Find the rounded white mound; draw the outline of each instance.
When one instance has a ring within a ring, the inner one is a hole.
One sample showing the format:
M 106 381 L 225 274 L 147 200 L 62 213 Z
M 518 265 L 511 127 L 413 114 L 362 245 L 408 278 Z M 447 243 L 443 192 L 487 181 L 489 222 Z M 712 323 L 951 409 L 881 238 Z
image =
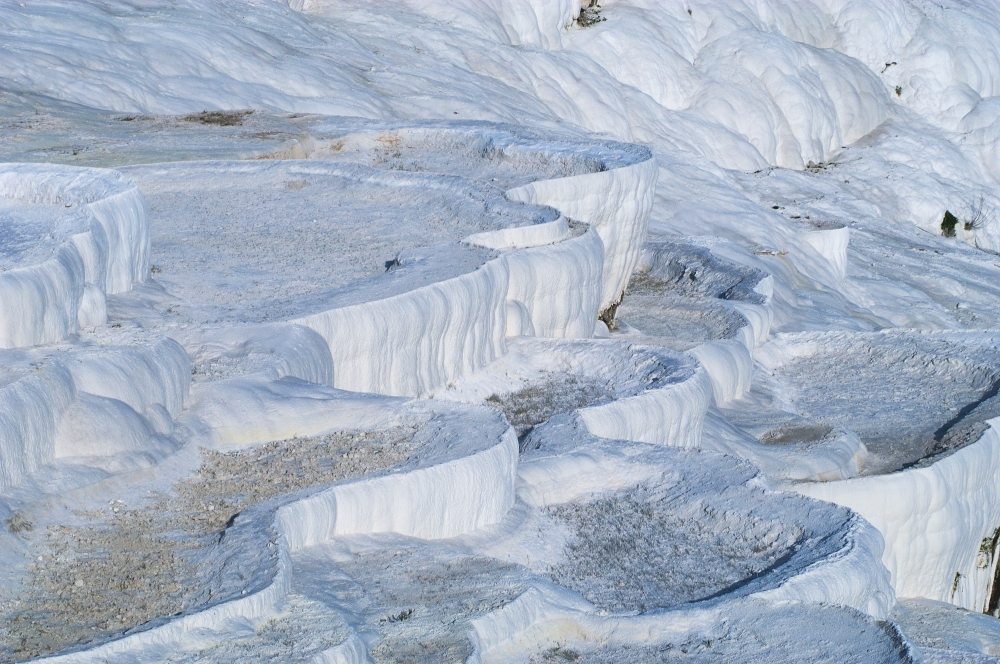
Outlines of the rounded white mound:
M 171 339 L 157 338 L 142 342 L 58 347 L 35 351 L 3 351 L 2 359 L 8 368 L 0 394 L 0 492 L 23 483 L 44 466 L 55 461 L 82 464 L 115 472 L 148 465 L 174 449 L 176 444 L 164 438 L 174 430 L 174 419 L 181 412 L 190 382 L 190 362 L 182 347 Z

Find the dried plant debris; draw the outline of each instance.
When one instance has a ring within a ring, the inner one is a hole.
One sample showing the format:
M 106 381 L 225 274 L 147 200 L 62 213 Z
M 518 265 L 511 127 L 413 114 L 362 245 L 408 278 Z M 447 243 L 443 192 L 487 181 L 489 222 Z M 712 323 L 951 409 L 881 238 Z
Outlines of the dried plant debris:
M 577 22 L 580 27 L 585 28 L 590 27 L 599 23 L 608 20 L 601 15 L 601 6 L 593 2 L 589 6 L 582 8 L 578 17 Z
M 23 512 L 14 512 L 6 521 L 9 532 L 16 534 L 29 533 L 33 531 L 34 527 L 33 523 Z
M 381 431 L 342 433 L 312 438 L 299 438 L 269 443 L 246 450 L 227 452 L 206 451 L 203 464 L 192 479 L 178 484 L 176 490 L 189 504 L 229 506 L 199 516 L 208 532 L 217 531 L 236 513 L 250 506 L 281 495 L 310 487 L 323 485 L 363 476 L 397 465 L 410 457 L 415 447 L 413 440 L 416 429 L 409 425 Z
M 184 116 L 180 119 L 190 122 L 196 122 L 207 125 L 228 126 L 237 126 L 242 125 L 245 118 L 254 112 L 250 110 L 218 111 L 206 111 L 199 113 Z

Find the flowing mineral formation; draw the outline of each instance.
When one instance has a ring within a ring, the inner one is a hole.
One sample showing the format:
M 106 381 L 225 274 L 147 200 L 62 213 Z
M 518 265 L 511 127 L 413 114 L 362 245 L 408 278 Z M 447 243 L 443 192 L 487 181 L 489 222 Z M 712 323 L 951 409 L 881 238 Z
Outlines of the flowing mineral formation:
M 1000 13 L 990 2 L 775 0 L 754 2 L 463 0 L 0 2 L 0 186 L 0 660 L 63 662 L 630 662 L 669 661 L 989 662 L 1000 653 L 1000 437 L 999 265 Z

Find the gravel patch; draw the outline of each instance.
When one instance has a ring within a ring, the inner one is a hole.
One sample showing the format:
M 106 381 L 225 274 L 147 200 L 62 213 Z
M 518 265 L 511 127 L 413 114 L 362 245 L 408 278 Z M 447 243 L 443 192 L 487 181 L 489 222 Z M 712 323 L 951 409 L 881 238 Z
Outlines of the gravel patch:
M 282 614 L 273 618 L 260 627 L 255 634 L 246 638 L 229 640 L 197 652 L 172 655 L 163 660 L 164 664 L 238 664 L 250 662 L 280 662 L 284 664 L 295 664 L 311 662 L 313 658 L 321 652 L 341 644 L 350 635 L 341 615 L 322 604 L 294 593 L 289 595 L 285 609 Z
M 432 662 L 444 664 L 462 664 L 472 653 L 472 643 L 468 640 L 469 620 L 500 608 L 523 593 L 527 576 L 523 567 L 489 557 L 456 552 L 452 549 L 420 543 L 393 545 L 396 539 L 388 535 L 386 548 L 367 547 L 352 554 L 349 560 L 335 563 L 345 578 L 315 583 L 330 574 L 331 564 L 322 558 L 312 561 L 296 560 L 297 574 L 309 575 L 312 587 L 335 588 L 338 602 L 344 604 L 381 638 L 371 649 L 371 656 L 377 664 L 403 664 Z
M 731 623 L 708 634 L 696 635 L 674 642 L 652 645 L 643 644 L 590 647 L 586 644 L 560 645 L 549 648 L 527 660 L 531 664 L 657 664 L 664 663 L 713 664 L 723 662 L 738 662 L 750 664 L 855 664 L 913 662 L 912 657 L 900 634 L 891 624 L 878 622 L 851 609 L 816 604 L 781 607 L 751 607 L 762 612 L 756 616 L 733 616 Z
M 596 378 L 565 373 L 566 374 L 551 374 L 543 381 L 513 393 L 490 396 L 485 400 L 487 404 L 502 410 L 521 440 L 536 426 L 547 420 L 554 415 L 610 401 L 615 397 L 613 388 L 607 381 Z
M 566 561 L 551 569 L 547 575 L 553 582 L 574 589 L 599 608 L 615 612 L 642 612 L 706 598 L 725 591 L 766 570 L 791 551 L 801 535 L 801 529 L 740 512 L 732 508 L 724 509 L 702 502 L 674 504 L 677 499 L 667 490 L 640 486 L 585 503 L 564 504 L 547 508 L 549 515 L 568 525 L 574 535 L 566 551 Z

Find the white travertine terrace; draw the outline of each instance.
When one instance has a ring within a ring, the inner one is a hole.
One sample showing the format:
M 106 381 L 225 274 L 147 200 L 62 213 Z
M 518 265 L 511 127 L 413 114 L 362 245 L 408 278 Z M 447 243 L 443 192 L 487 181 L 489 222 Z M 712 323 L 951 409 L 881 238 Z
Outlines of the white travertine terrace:
M 601 5 L 578 0 L 266 0 L 261 2 L 0 0 L 5 67 L 0 76 L 0 207 L 0 499 L 4 611 L 18 583 L 39 581 L 41 541 L 64 503 L 70 511 L 188 478 L 206 450 L 231 452 L 303 437 L 413 425 L 423 445 L 397 467 L 272 500 L 236 515 L 207 556 L 231 566 L 199 588 L 213 599 L 145 622 L 112 615 L 104 632 L 45 649 L 65 661 L 175 660 L 283 615 L 305 573 L 295 565 L 321 550 L 343 555 L 352 537 L 458 550 L 512 525 L 520 516 L 624 492 L 640 479 L 668 492 L 710 488 L 732 504 L 751 504 L 802 535 L 792 556 L 698 601 L 629 615 L 599 609 L 575 589 L 543 580 L 541 567 L 518 596 L 490 595 L 490 609 L 451 621 L 471 628 L 472 664 L 580 655 L 584 661 L 655 661 L 656 647 L 711 643 L 756 662 L 752 639 L 780 658 L 782 650 L 744 620 L 768 621 L 790 605 L 809 615 L 803 630 L 784 627 L 797 660 L 840 658 L 844 641 L 865 648 L 858 624 L 896 648 L 885 661 L 921 661 L 916 634 L 895 626 L 894 598 L 932 598 L 974 611 L 997 610 L 998 542 L 1000 262 L 1000 8 L 992 0 L 622 0 Z M 390 623 L 404 606 L 387 605 L 313 662 L 370 662 Z M 664 357 L 670 378 L 618 390 L 649 356 Z M 564 550 L 571 548 L 557 527 L 525 544 Z M 986 661 L 987 655 L 941 651 L 925 651 L 928 661 Z M 860 620 L 843 632 L 822 619 L 835 613 Z M 513 427 L 519 407 L 549 417 Z M 728 484 L 709 475 L 738 467 L 747 472 Z M 6 623 L 0 625 L 0 659 L 11 652 Z M 508 414 L 450 401 L 501 403 Z M 670 485 L 678 476 L 701 471 L 701 483 Z M 712 523 L 692 502 L 696 532 Z M 44 598 L 74 592 L 63 577 Z M 118 171 L 23 163 L 111 165 Z M 483 556 L 530 568 L 493 548 Z M 331 585 L 316 571 L 304 586 Z M 587 133 L 646 146 L 594 140 Z
M 700 342 L 678 357 L 678 370 L 669 382 L 573 413 L 578 438 L 560 455 L 519 462 L 517 437 L 501 416 L 484 409 L 402 400 L 431 394 L 504 358 L 511 338 L 589 339 L 609 333 L 599 317 L 616 309 L 636 268 L 655 274 L 667 250 L 644 244 L 656 172 L 651 154 L 630 146 L 614 154 L 614 144 L 601 144 L 584 160 L 551 158 L 572 153 L 572 144 L 518 143 L 507 128 L 465 123 L 449 134 L 448 125 L 405 127 L 351 126 L 347 139 L 322 137 L 297 148 L 301 161 L 198 165 L 215 173 L 277 173 L 276 177 L 347 177 L 379 188 L 406 179 L 429 182 L 450 165 L 428 147 L 448 136 L 459 161 L 484 152 L 476 140 L 525 163 L 499 175 L 509 200 L 524 202 L 526 224 L 478 230 L 443 244 L 400 251 L 387 274 L 335 285 L 333 292 L 289 306 L 285 320 L 232 319 L 198 331 L 152 326 L 153 333 L 98 343 L 64 343 L 54 355 L 34 346 L 68 339 L 82 326 L 103 323 L 106 296 L 120 294 L 144 280 L 151 260 L 145 203 L 134 184 L 113 172 L 20 165 L 33 185 L 19 184 L 15 166 L 4 170 L 8 194 L 11 218 L 52 223 L 51 240 L 19 251 L 10 270 L 20 285 L 66 268 L 66 284 L 36 301 L 53 311 L 33 333 L 10 331 L 6 373 L 0 389 L 0 490 L 16 489 L 55 462 L 72 461 L 113 473 L 155 464 L 178 447 L 170 436 L 179 424 L 192 436 L 185 444 L 232 450 L 270 441 L 415 421 L 426 439 L 412 463 L 249 510 L 235 521 L 245 547 L 266 546 L 261 534 L 276 528 L 280 552 L 243 589 L 115 640 L 46 660 L 76 663 L 145 656 L 211 643 L 233 628 L 262 622 L 279 611 L 292 583 L 291 554 L 347 535 L 390 532 L 427 539 L 452 538 L 502 521 L 518 497 L 540 507 L 566 502 L 574 495 L 623 487 L 651 469 L 670 465 L 668 448 L 704 448 L 747 458 L 777 481 L 793 481 L 798 492 L 851 507 L 869 520 L 830 507 L 830 518 L 790 560 L 716 599 L 637 616 L 603 615 L 567 589 L 540 582 L 511 603 L 473 622 L 474 661 L 500 661 L 527 642 L 542 642 L 565 630 L 609 643 L 656 642 L 677 630 L 676 624 L 710 622 L 760 601 L 829 603 L 849 606 L 880 620 L 890 615 L 896 594 L 930 596 L 980 610 L 989 599 L 995 554 L 979 552 L 1000 516 L 989 511 L 998 500 L 988 480 L 996 470 L 996 432 L 931 466 L 884 476 L 857 478 L 863 446 L 848 434 L 796 454 L 705 432 L 710 409 L 743 398 L 752 385 L 756 347 L 770 336 L 773 279 L 762 272 L 742 285 L 744 295 L 718 301 L 743 321 L 729 338 Z M 844 279 L 848 229 L 823 227 L 800 234 L 802 256 L 820 256 L 836 279 Z M 226 357 L 239 358 L 241 369 L 219 380 L 191 384 L 192 366 Z M 365 644 L 356 634 L 315 661 L 368 662 Z M 612 449 L 625 442 L 650 446 L 643 460 L 617 457 Z M 389 136 L 402 157 L 381 161 L 371 155 Z M 136 169 L 146 179 L 188 168 L 179 164 Z M 939 524 L 965 524 L 952 537 L 930 537 Z M 460 197 L 474 189 L 445 178 L 443 190 Z M 560 177 L 523 182 L 532 166 Z M 69 212 L 35 211 L 40 202 L 57 201 Z
M 887 475 L 849 479 L 836 482 L 799 484 L 794 488 L 802 494 L 843 505 L 856 511 L 876 527 L 887 541 L 882 560 L 892 575 L 893 584 L 899 596 L 922 597 L 952 603 L 972 611 L 986 611 L 993 591 L 997 560 L 996 541 L 997 525 L 1000 521 L 1000 492 L 996 480 L 1000 467 L 1000 438 L 996 428 L 1000 423 L 994 419 L 978 441 L 926 467 L 903 470 Z
M 198 438 L 215 447 L 229 447 L 355 425 L 384 426 L 386 405 L 365 397 L 352 401 L 336 390 L 274 379 L 295 377 L 355 391 L 416 395 L 485 365 L 503 353 L 507 334 L 589 338 L 594 331 L 608 263 L 612 264 L 620 295 L 644 234 L 653 180 L 632 173 L 652 172 L 650 154 L 632 150 L 637 163 L 594 174 L 604 204 L 578 209 L 574 224 L 598 223 L 612 237 L 624 233 L 632 239 L 608 249 L 591 224 L 572 232 L 564 218 L 542 224 L 556 232 L 512 229 L 471 236 L 468 244 L 493 248 L 470 264 L 471 271 L 450 276 L 432 265 L 468 249 L 443 248 L 400 255 L 399 267 L 368 290 L 385 296 L 367 302 L 363 290 L 344 293 L 348 304 L 284 323 L 215 332 L 202 342 L 185 340 L 195 355 L 224 347 L 259 348 L 276 355 L 261 372 L 206 384 L 195 390 L 184 420 Z M 174 340 L 153 337 L 121 346 L 68 347 L 58 359 L 48 359 L 43 375 L 10 373 L 0 421 L 12 434 L 4 437 L 3 488 L 12 488 L 57 459 L 78 458 L 100 465 L 101 458 L 155 451 L 155 441 L 172 430 L 190 388 L 190 360 Z M 500 520 L 512 504 L 517 445 L 512 431 L 498 421 L 489 436 L 466 415 L 454 415 L 452 428 L 439 433 L 414 469 L 343 484 L 281 508 L 274 518 L 288 552 L 347 533 L 392 531 L 427 538 L 449 537 Z M 70 661 L 94 659 L 176 643 L 202 631 L 222 629 L 231 621 L 263 619 L 287 592 L 287 563 L 283 553 L 262 590 L 93 649 L 56 658 Z M 88 270 L 79 270 L 76 301 L 83 299 L 83 275 L 113 295 L 144 279 L 150 261 L 144 203 L 133 184 L 112 172 L 83 171 L 85 175 L 101 174 L 104 182 L 129 184 L 122 199 L 142 213 L 131 230 L 140 240 L 131 251 L 89 255 Z M 77 330 L 68 322 L 55 338 L 42 335 L 13 339 L 11 345 L 29 346 L 58 340 Z M 72 169 L 33 166 L 26 169 L 31 177 L 51 171 L 65 180 Z M 283 390 L 277 410 L 253 406 Z M 94 215 L 127 220 L 126 212 L 108 213 L 106 201 Z M 76 187 L 48 193 L 53 200 L 69 200 L 79 182 Z M 511 309 L 524 314 L 515 330 L 506 319 Z M 465 430 L 473 447 L 455 446 Z M 629 204 L 639 184 L 642 204 Z M 307 173 L 323 166 L 319 161 L 305 164 Z M 28 362 L 35 351 L 27 350 L 20 352 Z M 571 176 L 566 188 L 580 187 Z M 7 182 L 17 182 L 11 167 Z
M 81 328 L 106 322 L 105 295 L 125 292 L 147 278 L 149 267 L 149 238 L 145 204 L 135 183 L 115 171 L 22 164 L 0 165 L 0 200 L 4 231 L 0 236 L 2 260 L 0 276 L 0 348 L 12 348 L 61 341 Z M 23 239 L 23 233 L 33 234 L 35 238 Z
M 352 533 L 392 532 L 430 539 L 452 537 L 500 521 L 514 502 L 515 475 L 529 492 L 552 493 L 536 486 L 534 466 L 549 468 L 540 477 L 565 489 L 598 490 L 607 479 L 610 459 L 586 471 L 593 457 L 571 455 L 518 467 L 518 440 L 500 417 L 462 407 L 433 411 L 389 396 L 419 396 L 487 366 L 506 352 L 506 338 L 521 336 L 587 339 L 603 326 L 597 316 L 619 302 L 642 251 L 656 170 L 650 154 L 630 147 L 609 167 L 521 185 L 507 192 L 512 199 L 553 206 L 561 213 L 535 224 L 473 233 L 461 243 L 402 252 L 390 272 L 334 295 L 325 309 L 283 321 L 181 334 L 187 353 L 175 341 L 152 338 L 120 347 L 69 348 L 64 359 L 49 359 L 44 375 L 14 375 L 6 386 L 0 425 L 16 430 L 21 444 L 4 444 L 3 482 L 10 488 L 59 458 L 101 459 L 153 450 L 179 419 L 199 443 L 221 450 L 341 429 L 379 427 L 417 414 L 430 436 L 412 463 L 388 473 L 338 484 L 275 508 L 249 510 L 237 524 L 273 523 L 280 534 L 281 555 L 253 581 L 254 592 L 215 603 L 95 648 L 53 657 L 50 661 L 92 661 L 207 642 L 236 624 L 261 622 L 281 605 L 290 583 L 289 554 Z M 753 287 L 765 303 L 731 302 L 746 323 L 732 340 L 707 342 L 678 357 L 689 365 L 666 384 L 604 404 L 580 409 L 576 417 L 594 441 L 627 440 L 668 447 L 700 447 L 707 408 L 741 396 L 749 387 L 752 353 L 770 326 L 769 279 L 763 275 Z M 835 524 L 831 550 L 817 549 L 776 570 L 753 596 L 846 604 L 881 618 L 891 609 L 893 594 L 880 563 L 880 542 L 872 530 L 854 517 Z M 560 604 L 559 591 L 539 587 L 476 625 L 478 656 L 486 659 L 504 643 L 557 617 L 598 633 L 658 629 L 679 614 L 633 618 L 597 618 L 586 607 Z M 267 358 L 226 379 L 189 386 L 191 362 L 233 354 Z M 364 661 L 364 650 L 350 640 L 323 661 Z M 83 446 L 108 418 L 120 420 L 123 431 L 105 432 L 106 445 Z M 458 273 L 434 266 L 479 251 Z M 128 281 L 105 275 L 104 285 L 117 293 Z M 736 595 L 715 600 L 713 606 L 738 606 Z M 326 167 L 318 160 L 302 162 L 314 173 Z M 145 245 L 133 262 L 149 265 Z M 37 414 L 37 421 L 14 418 L 27 410 Z M 457 136 L 477 136 L 467 124 Z M 341 390 L 382 394 L 354 396 Z M 141 222 L 138 236 L 149 237 Z
M 837 601 L 884 620 L 896 600 L 886 569 L 877 561 L 883 545 L 877 530 L 855 514 L 823 504 L 823 516 L 811 522 L 794 554 L 773 568 L 715 599 L 626 616 L 600 612 L 574 592 L 552 584 L 539 583 L 503 608 L 474 621 L 476 650 L 473 662 L 502 662 L 526 642 L 556 640 L 560 634 L 577 633 L 582 639 L 608 643 L 655 643 L 727 613 L 749 610 L 756 598 L 780 602 L 822 602 L 835 596 Z M 663 477 L 665 468 L 670 468 L 676 452 L 656 446 L 644 448 L 634 446 L 625 453 L 609 442 L 594 438 L 590 444 L 562 454 L 541 454 L 521 462 L 519 496 L 526 502 L 540 507 L 573 501 L 598 489 L 615 490 Z M 767 494 L 757 487 L 736 498 L 741 504 L 754 503 Z M 698 493 L 697 481 L 681 489 L 671 480 L 672 489 Z M 557 440 L 564 434 L 557 429 L 550 433 Z

